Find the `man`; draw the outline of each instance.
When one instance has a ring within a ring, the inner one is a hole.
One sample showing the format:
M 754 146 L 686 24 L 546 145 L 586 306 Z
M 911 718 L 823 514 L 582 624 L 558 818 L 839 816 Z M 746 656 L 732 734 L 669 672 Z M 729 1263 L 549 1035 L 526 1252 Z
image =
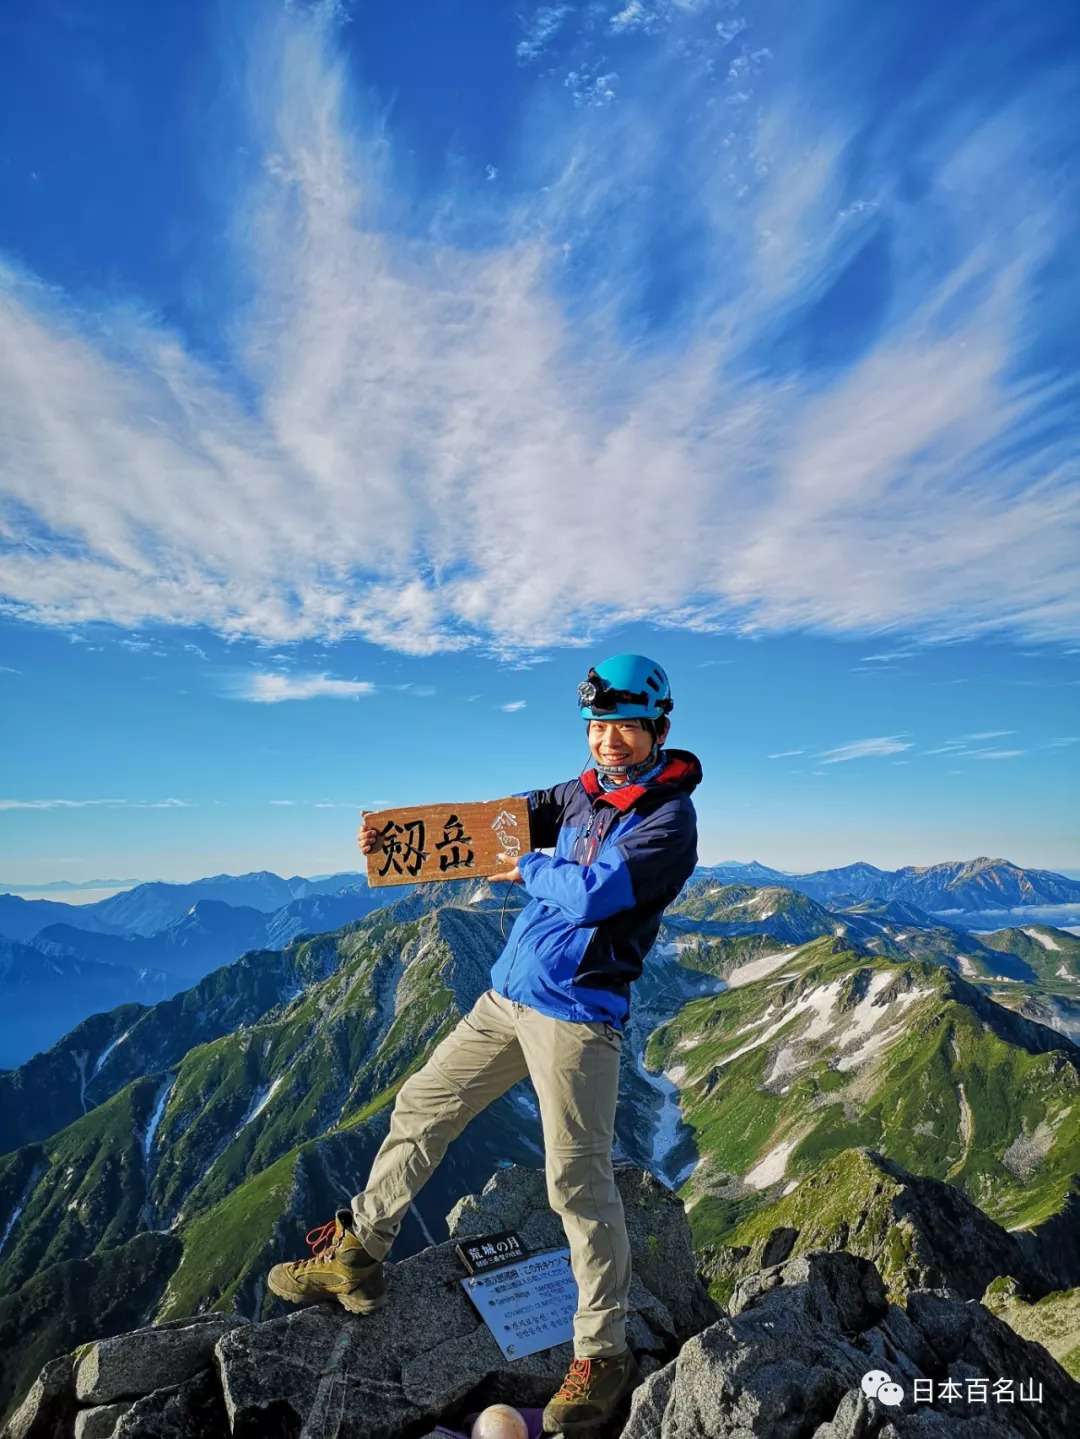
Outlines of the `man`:
M 548 1200 L 566 1232 L 579 1299 L 574 1319 L 574 1362 L 544 1414 L 545 1431 L 578 1434 L 608 1420 L 638 1376 L 636 1362 L 625 1341 L 626 1304 L 631 1272 L 629 1243 L 612 1161 L 620 1052 L 630 1010 L 629 989 L 655 939 L 664 909 L 674 900 L 696 865 L 696 817 L 690 795 L 702 777 L 695 755 L 664 748 L 672 702 L 668 678 L 657 662 L 637 654 L 619 654 L 591 670 L 577 693 L 595 769 L 586 768 L 578 778 L 528 795 L 532 849 L 494 879 L 522 884 L 529 895 L 491 972 L 492 986 L 398 1091 L 388 1135 L 374 1159 L 367 1187 L 333 1220 L 308 1236 L 312 1258 L 274 1266 L 268 1280 L 271 1291 L 295 1303 L 335 1298 L 353 1312 L 368 1313 L 385 1303 L 383 1264 L 409 1205 L 468 1121 L 528 1074 L 537 1093 L 543 1129 Z M 364 827 L 359 836 L 365 855 L 378 849 L 378 831 Z

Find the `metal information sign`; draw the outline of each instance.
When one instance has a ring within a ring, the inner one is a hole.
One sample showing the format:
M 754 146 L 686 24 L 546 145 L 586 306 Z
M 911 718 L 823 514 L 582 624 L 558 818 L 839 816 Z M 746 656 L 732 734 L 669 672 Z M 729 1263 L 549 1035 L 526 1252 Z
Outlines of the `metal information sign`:
M 578 1290 L 570 1265 L 569 1247 L 535 1254 L 518 1263 L 459 1280 L 474 1303 L 506 1358 L 518 1359 L 573 1339 L 573 1318 L 578 1302 Z
M 476 878 L 507 870 L 531 847 L 528 802 L 525 797 L 510 797 L 488 802 L 418 806 L 363 814 L 363 823 L 381 832 L 382 849 L 367 855 L 367 879 L 370 887 Z

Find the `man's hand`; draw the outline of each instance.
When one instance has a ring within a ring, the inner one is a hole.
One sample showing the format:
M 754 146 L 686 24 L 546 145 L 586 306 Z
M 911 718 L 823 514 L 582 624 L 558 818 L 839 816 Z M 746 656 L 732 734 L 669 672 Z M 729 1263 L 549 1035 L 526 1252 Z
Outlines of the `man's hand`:
M 511 856 L 500 852 L 497 857 L 512 864 L 512 868 L 488 876 L 489 882 L 499 882 L 524 883 L 518 867 L 516 860 L 511 861 Z
M 381 852 L 383 846 L 381 831 L 367 824 L 364 818 L 357 835 L 357 842 L 364 855 Z

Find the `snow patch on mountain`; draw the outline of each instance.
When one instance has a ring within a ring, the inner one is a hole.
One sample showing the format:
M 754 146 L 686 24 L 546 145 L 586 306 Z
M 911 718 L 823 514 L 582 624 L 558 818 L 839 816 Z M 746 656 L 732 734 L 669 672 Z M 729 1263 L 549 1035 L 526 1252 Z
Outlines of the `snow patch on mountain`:
M 768 1085 L 794 1072 L 800 1065 L 793 1046 L 785 1045 L 780 1047 L 775 1054 L 772 1068 L 763 1082 Z
M 648 1150 L 648 1163 L 651 1170 L 674 1189 L 683 1183 L 698 1162 L 693 1160 L 684 1165 L 676 1173 L 670 1173 L 670 1158 L 680 1142 L 680 1130 L 684 1125 L 678 1088 L 669 1076 L 671 1072 L 653 1073 L 645 1067 L 643 1053 L 636 1054 L 636 1067 L 641 1076 L 658 1097 L 660 1104 Z M 685 1074 L 684 1066 L 677 1066 L 673 1073 Z
M 511 1101 L 532 1118 L 539 1118 L 540 1114 L 537 1100 L 534 1092 L 531 1087 L 523 1087 L 514 1091 Z
M 98 1057 L 91 1075 L 91 1079 L 98 1074 L 109 1057 L 115 1049 L 127 1039 L 131 1031 L 130 1027 L 114 1040 L 108 1044 Z
M 155 1137 L 160 1124 L 175 1081 L 175 1076 L 169 1075 L 161 1086 L 156 1102 L 142 1140 L 142 1147 L 148 1187 L 149 1182 L 150 1158 Z
M 233 1140 L 265 1110 L 283 1081 L 284 1076 L 280 1076 L 257 1092 L 248 1111 L 233 1134 Z
M 784 1177 L 788 1158 L 802 1136 L 798 1136 L 782 1142 L 769 1151 L 754 1167 L 743 1176 L 745 1183 L 756 1189 L 764 1189 L 777 1182 Z
M 872 1058 L 905 1029 L 903 1022 L 873 1031 L 855 1050 L 844 1054 L 836 1061 L 835 1069 L 844 1073 L 860 1066 Z
M 767 1025 L 758 1035 L 718 1061 L 717 1067 L 721 1067 L 766 1043 L 801 1014 L 809 1015 L 809 1021 L 793 1039 L 793 1043 L 822 1038 L 839 1023 L 843 1025 L 844 1045 L 865 1039 L 885 1015 L 934 993 L 930 988 L 916 988 L 895 994 L 884 1004 L 880 1002 L 881 993 L 896 977 L 896 971 L 884 970 L 872 974 L 865 993 L 853 1008 L 838 1016 L 833 1013 L 844 984 L 842 978 L 814 988 L 801 995 L 793 1004 L 783 1007 L 778 1017 L 772 1018 L 776 1005 L 771 1003 L 759 1018 L 741 1027 L 736 1034 Z M 765 1082 L 769 1083 L 792 1072 L 798 1064 L 793 1048 L 787 1045 L 775 1057 L 773 1067 Z M 864 1050 L 861 1045 L 852 1061 L 858 1063 L 872 1054 L 878 1046 Z
M 87 1107 L 85 1094 L 87 1081 L 86 1066 L 89 1060 L 89 1053 L 85 1051 L 80 1051 L 72 1053 L 72 1058 L 79 1076 L 80 1088 L 80 1102 L 83 1114 L 87 1113 Z
M 830 1013 L 841 988 L 842 981 L 838 980 L 826 985 L 810 990 L 782 1012 L 779 1017 L 755 1038 L 718 1061 L 717 1067 L 722 1067 L 762 1045 L 800 1014 L 811 1013 L 811 1022 L 799 1037 L 805 1039 L 818 1037 L 826 1032 L 830 1023 Z
M 0 1239 L 0 1252 L 1 1254 L 25 1206 L 44 1171 L 44 1166 L 38 1165 L 33 1169 L 20 1198 L 8 1219 Z
M 972 1110 L 962 1082 L 958 1082 L 957 1090 L 960 1109 L 960 1133 L 964 1151 L 958 1164 L 963 1164 L 971 1147 L 974 1130 L 974 1122 Z
M 1060 950 L 1060 946 L 1050 936 L 1042 934 L 1033 928 L 1025 927 L 1021 927 L 1023 932 L 1035 940 L 1046 949 L 1055 951 Z
M 745 963 L 735 968 L 727 977 L 728 986 L 734 988 L 764 977 L 772 973 L 799 951 L 802 945 L 792 949 L 762 957 Z

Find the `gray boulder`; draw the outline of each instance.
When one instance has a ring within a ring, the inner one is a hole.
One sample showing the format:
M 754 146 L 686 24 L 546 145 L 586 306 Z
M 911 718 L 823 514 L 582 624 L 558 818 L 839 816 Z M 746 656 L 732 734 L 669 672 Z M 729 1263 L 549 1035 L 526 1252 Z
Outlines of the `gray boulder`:
M 112 1439 L 220 1439 L 224 1439 L 228 1432 L 227 1420 L 220 1387 L 215 1373 L 207 1368 L 179 1385 L 159 1389 L 131 1405 L 116 1426 Z
M 129 1401 L 84 1409 L 77 1414 L 74 1427 L 74 1439 L 113 1439 L 118 1421 L 132 1407 Z
M 386 1307 L 369 1316 L 350 1315 L 336 1304 L 318 1304 L 258 1325 L 234 1329 L 220 1339 L 215 1350 L 231 1432 L 238 1439 L 251 1439 L 279 1432 L 338 1433 L 341 1439 L 387 1439 L 500 1400 L 524 1406 L 546 1404 L 574 1358 L 571 1341 L 523 1359 L 507 1361 L 460 1284 L 464 1274 L 451 1241 L 428 1249 L 391 1268 Z M 632 1348 L 653 1365 L 677 1351 L 678 1338 L 670 1310 L 635 1277 L 630 1292 L 628 1334 Z
M 883 1281 L 868 1260 L 842 1252 L 814 1251 L 742 1280 L 733 1295 L 732 1313 L 685 1343 L 676 1359 L 648 1378 L 636 1391 L 621 1439 L 892 1439 L 1016 1439 L 1073 1439 L 1080 1430 L 1080 1388 L 1040 1346 L 1023 1341 L 979 1304 L 932 1290 L 911 1293 L 906 1310 L 886 1302 Z M 1041 1402 L 1007 1404 L 968 1398 L 968 1380 L 1003 1378 L 1043 1385 Z M 886 1403 L 861 1389 L 865 1374 L 883 1370 L 903 1391 L 898 1404 Z M 948 1379 L 960 1385 L 960 1400 L 942 1399 L 939 1387 Z M 916 1400 L 915 1379 L 932 1386 L 932 1398 Z
M 236 1315 L 206 1314 L 169 1321 L 90 1344 L 81 1352 L 75 1371 L 75 1395 L 82 1404 L 104 1405 L 120 1399 L 141 1397 L 161 1388 L 181 1383 L 209 1365 L 215 1344 L 224 1334 L 247 1322 Z
M 73 1379 L 76 1355 L 72 1353 L 56 1358 L 44 1366 L 20 1405 L 2 1429 L 2 1439 L 62 1439 L 72 1432 L 76 1410 Z
M 613 1172 L 623 1205 L 631 1250 L 633 1274 L 666 1307 L 680 1340 L 700 1330 L 721 1315 L 701 1280 L 682 1201 L 648 1172 L 630 1164 L 616 1164 Z M 518 1232 L 530 1248 L 565 1247 L 566 1239 L 560 1220 L 548 1204 L 544 1171 L 517 1166 L 496 1170 L 479 1195 L 464 1195 L 447 1216 L 448 1231 L 453 1241 L 506 1229 Z

